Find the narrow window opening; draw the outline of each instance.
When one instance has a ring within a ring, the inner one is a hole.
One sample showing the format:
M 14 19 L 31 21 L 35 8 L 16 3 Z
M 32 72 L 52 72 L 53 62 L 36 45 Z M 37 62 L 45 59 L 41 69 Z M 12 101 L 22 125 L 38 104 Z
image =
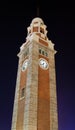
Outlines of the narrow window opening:
M 42 55 L 44 55 L 44 51 L 42 49 Z
M 48 54 L 49 53 L 45 52 L 45 56 L 48 57 Z
M 44 29 L 40 28 L 40 32 L 44 34 Z
M 22 88 L 21 93 L 21 97 L 22 99 L 25 95 L 25 88 Z
M 39 53 L 41 54 L 41 49 L 39 49 Z
M 44 31 L 42 30 L 39 31 L 44 34 Z

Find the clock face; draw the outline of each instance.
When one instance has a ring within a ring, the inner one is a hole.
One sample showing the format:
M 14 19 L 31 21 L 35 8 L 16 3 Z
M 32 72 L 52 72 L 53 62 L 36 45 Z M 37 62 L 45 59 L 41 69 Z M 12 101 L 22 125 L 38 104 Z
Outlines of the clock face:
M 25 71 L 27 69 L 28 63 L 28 59 L 26 59 L 23 63 L 22 67 L 22 71 Z
M 39 64 L 41 68 L 46 69 L 44 70 L 48 69 L 49 65 L 48 66 L 48 61 L 43 58 L 40 58 L 39 60 Z

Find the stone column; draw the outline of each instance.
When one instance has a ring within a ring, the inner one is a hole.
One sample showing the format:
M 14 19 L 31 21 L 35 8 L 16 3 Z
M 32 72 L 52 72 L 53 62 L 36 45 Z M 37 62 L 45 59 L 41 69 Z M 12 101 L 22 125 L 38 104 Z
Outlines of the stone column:
M 27 76 L 26 92 L 25 107 L 24 119 L 24 123 L 23 130 L 37 130 L 37 110 L 38 96 L 37 98 L 38 94 L 38 46 L 32 39 L 32 42 L 30 46 L 29 47 L 29 62 Z
M 55 62 L 54 55 L 55 51 L 54 50 L 50 50 L 49 53 L 49 66 L 50 70 L 49 68 L 50 78 L 50 130 L 58 130 L 58 121 L 57 112 L 58 114 L 57 109 L 57 96 L 56 85 L 56 81 L 55 68 Z
M 17 117 L 18 103 L 19 93 L 20 79 L 21 73 L 20 75 L 21 71 L 21 62 L 22 58 L 20 56 L 18 67 L 17 77 L 16 86 L 15 94 L 14 101 L 13 114 L 12 118 L 13 116 L 12 121 L 12 125 L 11 130 L 16 130 L 16 127 Z

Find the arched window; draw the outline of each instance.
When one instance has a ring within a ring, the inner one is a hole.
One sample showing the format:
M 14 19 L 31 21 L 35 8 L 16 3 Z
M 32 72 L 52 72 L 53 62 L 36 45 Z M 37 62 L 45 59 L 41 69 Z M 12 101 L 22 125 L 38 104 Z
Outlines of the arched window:
M 40 32 L 44 34 L 44 29 L 42 28 L 40 28 Z

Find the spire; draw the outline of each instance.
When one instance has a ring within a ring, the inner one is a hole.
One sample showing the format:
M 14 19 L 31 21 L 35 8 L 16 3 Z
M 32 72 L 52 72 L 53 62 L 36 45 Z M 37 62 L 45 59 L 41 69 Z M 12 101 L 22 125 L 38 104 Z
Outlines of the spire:
M 37 14 L 38 18 L 40 14 L 39 2 L 39 0 L 37 0 Z
M 39 7 L 37 7 L 37 16 L 39 17 L 40 12 L 39 11 Z

